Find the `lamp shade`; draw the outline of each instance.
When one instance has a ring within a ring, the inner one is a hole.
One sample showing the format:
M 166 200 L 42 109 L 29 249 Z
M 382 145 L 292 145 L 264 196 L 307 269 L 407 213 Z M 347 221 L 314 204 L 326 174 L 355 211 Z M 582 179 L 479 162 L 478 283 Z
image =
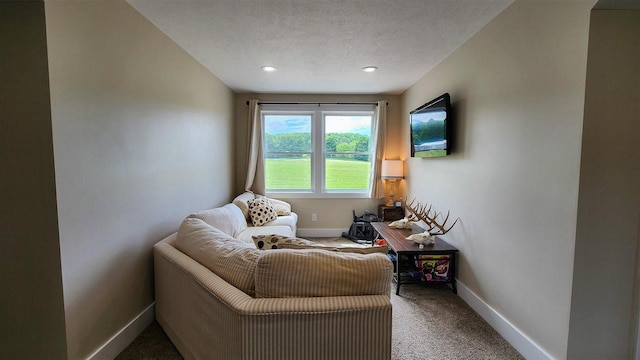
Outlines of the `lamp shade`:
M 403 179 L 403 160 L 383 160 L 381 168 L 381 177 L 384 179 Z

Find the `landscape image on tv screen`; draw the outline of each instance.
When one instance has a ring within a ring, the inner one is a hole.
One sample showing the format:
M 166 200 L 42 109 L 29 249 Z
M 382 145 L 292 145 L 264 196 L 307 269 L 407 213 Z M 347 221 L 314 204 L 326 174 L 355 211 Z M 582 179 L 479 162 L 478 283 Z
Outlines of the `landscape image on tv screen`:
M 443 109 L 428 109 L 415 113 L 411 113 L 411 133 L 413 148 L 413 156 L 418 157 L 434 157 L 447 155 L 447 137 L 446 130 L 447 112 Z

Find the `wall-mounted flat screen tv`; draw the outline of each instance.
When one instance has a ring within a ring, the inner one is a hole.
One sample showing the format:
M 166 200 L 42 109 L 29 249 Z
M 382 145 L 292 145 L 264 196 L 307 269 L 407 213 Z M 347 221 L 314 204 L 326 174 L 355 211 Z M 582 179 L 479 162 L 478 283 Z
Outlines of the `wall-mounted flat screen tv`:
M 449 155 L 451 150 L 451 133 L 450 129 L 451 121 L 451 114 L 450 97 L 447 92 L 410 112 L 410 123 L 411 157 L 420 157 L 424 158 L 444 156 Z

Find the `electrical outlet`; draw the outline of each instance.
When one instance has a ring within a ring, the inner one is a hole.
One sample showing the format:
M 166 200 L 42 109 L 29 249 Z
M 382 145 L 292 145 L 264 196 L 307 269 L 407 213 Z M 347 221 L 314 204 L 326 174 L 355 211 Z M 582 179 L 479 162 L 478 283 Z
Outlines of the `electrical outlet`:
M 317 215 L 316 213 L 312 213 L 311 216 L 311 221 L 315 222 L 316 220 L 317 222 Z

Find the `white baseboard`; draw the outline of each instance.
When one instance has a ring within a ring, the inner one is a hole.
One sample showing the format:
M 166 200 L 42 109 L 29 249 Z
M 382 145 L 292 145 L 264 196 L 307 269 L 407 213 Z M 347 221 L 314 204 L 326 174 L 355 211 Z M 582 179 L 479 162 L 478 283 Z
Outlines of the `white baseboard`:
M 297 236 L 302 237 L 340 237 L 342 234 L 342 232 L 346 232 L 347 230 L 340 228 L 298 228 L 296 234 Z
M 527 359 L 544 360 L 553 360 L 554 358 L 545 351 L 531 339 L 489 305 L 482 300 L 472 291 L 459 281 L 456 280 L 458 295 L 487 322 L 508 342 L 522 355 Z
M 145 309 L 107 341 L 86 359 L 89 360 L 113 360 L 119 354 L 144 330 L 152 323 L 155 318 L 155 301 Z

